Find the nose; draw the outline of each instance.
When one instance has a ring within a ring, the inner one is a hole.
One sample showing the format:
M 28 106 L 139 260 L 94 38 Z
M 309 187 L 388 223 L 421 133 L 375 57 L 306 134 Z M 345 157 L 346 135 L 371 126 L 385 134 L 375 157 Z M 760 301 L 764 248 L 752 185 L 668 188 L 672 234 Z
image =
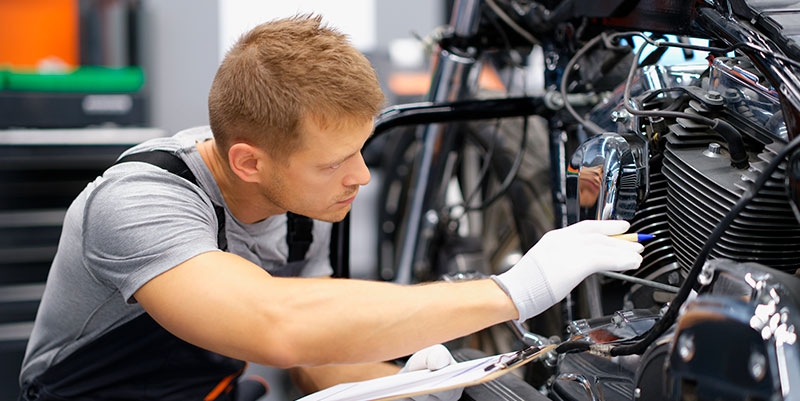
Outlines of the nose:
M 353 186 L 357 185 L 362 186 L 368 184 L 370 180 L 370 173 L 368 167 L 367 167 L 362 155 L 359 153 L 353 160 L 352 167 L 345 176 L 343 182 L 343 186 Z

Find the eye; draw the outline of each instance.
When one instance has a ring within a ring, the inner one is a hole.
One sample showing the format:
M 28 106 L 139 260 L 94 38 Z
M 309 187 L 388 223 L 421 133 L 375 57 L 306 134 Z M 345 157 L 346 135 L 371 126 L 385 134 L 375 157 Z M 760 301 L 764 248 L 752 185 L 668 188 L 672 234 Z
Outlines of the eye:
M 330 165 L 328 168 L 332 170 L 338 169 L 340 167 L 341 163 L 335 163 L 337 164 Z

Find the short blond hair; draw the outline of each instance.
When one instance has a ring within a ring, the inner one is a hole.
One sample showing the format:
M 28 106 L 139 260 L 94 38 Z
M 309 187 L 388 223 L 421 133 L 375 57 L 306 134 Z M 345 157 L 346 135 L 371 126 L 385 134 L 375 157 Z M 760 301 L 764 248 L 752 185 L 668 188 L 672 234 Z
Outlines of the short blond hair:
M 376 74 L 366 57 L 350 45 L 346 35 L 322 23 L 321 16 L 307 14 L 271 21 L 258 26 L 243 35 L 227 53 L 216 74 L 209 93 L 209 122 L 220 153 L 226 159 L 228 150 L 234 143 L 243 142 L 265 149 L 272 157 L 284 157 L 302 146 L 302 123 L 309 118 L 321 127 L 365 122 L 374 117 L 383 105 L 384 99 Z

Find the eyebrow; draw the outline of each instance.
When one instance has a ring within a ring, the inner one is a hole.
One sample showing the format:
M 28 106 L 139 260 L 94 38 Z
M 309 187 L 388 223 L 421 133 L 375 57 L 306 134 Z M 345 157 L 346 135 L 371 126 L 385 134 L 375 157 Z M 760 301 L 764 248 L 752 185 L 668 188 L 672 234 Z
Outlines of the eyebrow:
M 342 158 L 336 160 L 332 162 L 324 163 L 320 164 L 320 166 L 327 166 L 344 163 L 343 162 L 359 153 L 363 150 L 365 144 L 363 144 L 361 148 L 358 149 L 352 153 Z M 368 141 L 375 133 L 374 127 L 373 129 L 370 133 L 367 139 Z
M 342 163 L 348 159 L 354 156 L 362 150 L 360 149 L 342 158 L 333 161 L 331 162 L 327 162 L 320 165 L 322 166 L 328 166 Z

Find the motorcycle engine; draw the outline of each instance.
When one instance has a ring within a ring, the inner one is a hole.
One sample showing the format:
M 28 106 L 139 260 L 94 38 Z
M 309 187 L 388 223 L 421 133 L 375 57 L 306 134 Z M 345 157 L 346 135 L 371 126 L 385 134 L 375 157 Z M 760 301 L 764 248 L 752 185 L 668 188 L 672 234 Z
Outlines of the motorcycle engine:
M 669 119 L 632 116 L 621 107 L 623 86 L 616 89 L 614 98 L 592 110 L 592 120 L 608 132 L 584 143 L 571 160 L 568 179 L 568 208 L 571 222 L 589 218 L 602 219 L 616 218 L 630 220 L 632 232 L 654 233 L 655 239 L 645 243 L 644 260 L 636 276 L 673 286 L 679 285 L 690 269 L 710 233 L 745 192 L 750 191 L 756 178 L 788 140 L 786 128 L 775 91 L 762 85 L 757 70 L 744 58 L 715 58 L 711 65 L 651 66 L 641 69 L 633 82 L 630 95 L 636 109 L 654 108 L 676 110 L 718 118 L 737 128 L 746 152 L 747 163 L 741 168 L 732 166 L 728 141 L 709 127 L 687 119 Z M 800 228 L 786 190 L 786 167 L 781 165 L 713 248 L 709 257 L 759 263 L 792 274 L 800 267 Z M 634 285 L 626 297 L 625 307 L 629 309 L 659 305 L 670 299 L 668 294 Z M 684 91 L 669 91 L 680 86 Z M 678 96 L 666 96 L 670 93 L 682 93 Z
M 606 132 L 589 139 L 572 155 L 567 173 L 567 204 L 570 223 L 585 219 L 625 219 L 631 222 L 631 232 L 654 234 L 656 238 L 644 243 L 643 265 L 633 274 L 638 281 L 625 287 L 621 312 L 570 323 L 570 337 L 602 343 L 639 335 L 658 319 L 657 311 L 673 299 L 675 291 L 683 282 L 713 230 L 746 192 L 756 195 L 713 246 L 695 298 L 686 304 L 677 323 L 642 355 L 609 358 L 586 353 L 562 355 L 551 383 L 551 398 L 567 400 L 602 399 L 788 399 L 788 388 L 800 380 L 795 369 L 800 359 L 794 332 L 800 280 L 794 274 L 800 266 L 800 227 L 787 192 L 785 161 L 759 189 L 752 185 L 789 139 L 776 93 L 747 59 L 718 57 L 703 65 L 650 66 L 639 69 L 630 86 L 631 107 L 637 110 L 671 110 L 718 119 L 735 128 L 739 135 L 721 135 L 718 130 L 690 119 L 632 115 L 622 108 L 624 84 L 615 90 L 610 100 L 593 108 L 589 118 Z M 587 302 L 601 305 L 601 284 Z

